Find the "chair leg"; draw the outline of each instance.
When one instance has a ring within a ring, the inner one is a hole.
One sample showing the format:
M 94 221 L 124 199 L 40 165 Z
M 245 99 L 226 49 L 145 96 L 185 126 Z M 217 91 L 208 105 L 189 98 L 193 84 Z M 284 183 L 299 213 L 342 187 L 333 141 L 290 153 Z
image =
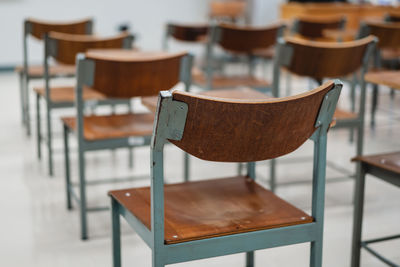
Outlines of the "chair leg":
M 65 156 L 64 154 L 65 168 L 66 190 L 67 209 L 70 210 L 72 209 L 71 192 L 70 193 L 71 188 L 70 177 L 70 166 L 69 147 L 69 131 L 67 126 L 65 125 L 63 126 L 64 132 L 63 130 L 64 136 L 64 150 Z
M 361 244 L 362 226 L 363 215 L 364 201 L 365 177 L 365 171 L 359 162 L 358 169 L 356 181 L 355 185 L 354 204 L 354 215 L 352 240 L 351 267 L 359 267 L 360 265 Z
M 112 211 L 112 235 L 113 263 L 113 267 L 121 267 L 121 250 L 120 229 L 120 221 L 119 206 L 118 202 L 114 199 L 112 197 L 111 201 Z
M 153 248 L 152 253 L 152 267 L 164 267 L 165 265 L 163 261 L 162 260 L 158 254 L 157 256 L 157 250 L 156 252 Z
M 131 146 L 129 149 L 128 147 L 128 152 L 129 168 L 132 169 L 133 169 L 134 165 L 133 153 L 133 149 Z
M 79 165 L 79 173 L 80 201 L 80 206 L 81 228 L 81 239 L 84 240 L 88 239 L 87 228 L 87 214 L 86 193 L 86 188 L 85 167 L 85 163 L 84 152 L 82 147 L 79 143 L 78 155 Z
M 247 252 L 246 255 L 246 267 L 254 267 L 254 251 L 249 251 L 251 252 Z
M 358 82 L 357 79 L 357 75 L 354 75 L 350 85 L 350 96 L 351 108 L 351 112 L 355 113 L 355 108 L 356 90 L 356 86 Z M 352 143 L 354 142 L 354 129 L 352 126 L 350 129 L 349 135 L 350 134 L 349 138 L 349 142 Z
M 38 159 L 41 159 L 41 142 L 42 138 L 41 127 L 41 123 L 40 104 L 40 95 L 38 94 L 36 94 L 36 117 L 37 143 L 37 155 Z
M 270 162 L 270 188 L 271 192 L 275 192 L 276 188 L 276 159 L 271 159 Z
M 237 163 L 237 174 L 238 176 L 242 175 L 242 167 L 243 167 L 241 163 Z
M 311 242 L 310 257 L 310 267 L 322 267 L 322 255 L 323 243 L 322 238 L 319 240 L 318 240 Z M 322 232 L 321 230 L 321 234 L 322 236 Z
M 376 113 L 378 102 L 378 95 L 379 89 L 378 85 L 375 85 L 374 83 L 373 88 L 372 102 L 371 109 L 371 127 L 374 128 L 376 120 L 375 122 Z
M 19 80 L 20 92 L 20 96 L 21 114 L 22 123 L 24 126 L 26 122 L 25 113 L 25 105 L 24 88 L 24 75 L 22 71 L 19 74 Z
M 30 107 L 29 90 L 29 84 L 28 82 L 29 80 L 26 76 L 24 85 L 25 97 L 25 108 L 26 126 L 26 132 L 27 136 L 31 136 L 30 111 Z
M 45 103 L 47 104 L 46 112 L 47 126 L 47 139 L 48 157 L 48 171 L 50 176 L 52 176 L 54 175 L 53 162 L 53 152 L 52 141 L 51 114 L 51 108 L 49 107 L 49 103 Z
M 184 152 L 184 180 L 185 182 L 189 181 L 190 171 L 190 166 L 189 157 L 188 153 Z

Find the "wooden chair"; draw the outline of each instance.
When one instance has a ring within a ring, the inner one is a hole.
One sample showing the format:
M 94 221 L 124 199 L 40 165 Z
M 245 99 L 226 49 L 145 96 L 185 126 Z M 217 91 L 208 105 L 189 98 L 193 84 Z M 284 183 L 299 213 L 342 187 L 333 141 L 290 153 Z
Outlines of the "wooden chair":
M 180 42 L 194 43 L 207 44 L 207 38 L 209 30 L 209 24 L 191 24 L 173 23 L 171 22 L 167 24 L 163 44 L 163 48 L 165 51 L 169 50 L 169 39 L 173 39 Z
M 93 28 L 93 19 L 84 19 L 76 21 L 64 22 L 55 22 L 43 21 L 31 18 L 29 18 L 24 21 L 23 46 L 23 65 L 15 67 L 17 72 L 18 72 L 20 80 L 21 111 L 23 124 L 26 128 L 27 134 L 29 137 L 31 133 L 30 116 L 30 104 L 28 87 L 29 89 L 29 81 L 35 79 L 42 79 L 44 76 L 44 65 L 32 65 L 29 63 L 28 42 L 30 36 L 38 40 L 43 40 L 46 33 L 50 32 L 50 31 L 73 34 L 92 34 Z M 52 65 L 49 69 L 49 74 L 52 76 L 75 76 L 75 67 L 68 65 Z
M 42 137 L 41 124 L 40 101 L 45 99 L 46 107 L 46 119 L 47 135 L 46 142 L 48 154 L 48 167 L 49 175 L 52 176 L 54 172 L 53 161 L 52 115 L 51 114 L 53 109 L 69 107 L 73 107 L 75 96 L 73 86 L 55 87 L 50 87 L 50 81 L 51 77 L 50 71 L 49 60 L 53 59 L 58 63 L 68 65 L 75 65 L 76 55 L 87 50 L 96 48 L 101 49 L 132 48 L 133 37 L 128 33 L 123 33 L 111 38 L 102 38 L 90 35 L 75 35 L 51 32 L 45 36 L 45 52 L 44 69 L 45 87 L 35 87 L 34 91 L 36 95 L 37 147 L 38 158 L 41 159 L 41 147 Z M 119 102 L 108 99 L 103 95 L 88 88 L 84 93 L 85 100 L 92 100 L 100 104 L 115 104 Z
M 246 86 L 257 89 L 264 90 L 269 89 L 271 85 L 269 82 L 254 76 L 254 66 L 253 61 L 257 55 L 255 54 L 263 50 L 267 50 L 274 46 L 278 37 L 283 31 L 284 25 L 280 24 L 273 25 L 266 27 L 261 27 L 239 26 L 225 24 L 221 24 L 211 28 L 209 40 L 207 47 L 206 74 L 196 72 L 193 76 L 193 83 L 203 88 L 210 89 L 233 88 L 241 86 Z M 232 75 L 228 76 L 222 73 L 214 73 L 214 69 L 216 58 L 214 51 L 217 46 L 224 51 L 236 57 L 243 57 L 249 64 L 249 73 L 244 75 Z
M 357 129 L 357 134 L 356 155 L 361 155 L 363 148 L 363 134 L 365 103 L 365 88 L 364 75 L 368 68 L 368 62 L 376 42 L 374 37 L 370 36 L 363 39 L 350 42 L 334 43 L 309 41 L 291 37 L 279 39 L 277 47 L 274 68 L 274 75 L 272 92 L 275 97 L 280 97 L 280 73 L 282 68 L 296 75 L 313 79 L 321 84 L 324 78 L 338 78 L 356 74 L 361 69 L 359 80 L 361 89 L 359 101 L 359 108 L 357 113 L 355 113 L 337 108 L 334 115 L 335 125 L 334 129 L 342 128 Z M 276 183 L 275 158 L 271 161 L 270 178 L 271 191 L 275 191 Z
M 247 5 L 246 1 L 242 0 L 220 0 L 216 1 L 210 1 L 210 10 L 209 15 L 210 19 L 219 22 L 226 22 L 235 23 L 241 20 L 246 20 Z
M 400 22 L 400 12 L 398 11 L 390 11 L 392 12 L 388 12 L 385 16 L 384 20 L 387 22 Z
M 346 23 L 346 18 L 342 16 L 302 16 L 294 20 L 292 31 L 297 36 L 308 40 L 321 41 L 332 41 L 324 35 L 324 31 L 329 30 L 344 30 Z
M 130 225 L 152 250 L 152 266 L 161 267 L 170 264 L 237 253 L 246 252 L 246 267 L 254 267 L 254 251 L 257 250 L 311 241 L 310 267 L 322 266 L 322 251 L 326 149 L 327 131 L 342 87 L 341 83 L 331 81 L 316 89 L 300 95 L 280 99 L 260 100 L 242 100 L 224 99 L 181 92 L 161 92 L 156 115 L 151 146 L 151 187 L 145 187 L 111 191 L 113 234 L 114 267 L 121 267 L 120 242 L 120 214 L 124 217 Z M 311 216 L 278 197 L 255 181 L 255 162 L 273 158 L 290 153 L 303 144 L 310 137 L 315 143 L 312 207 Z M 247 176 L 242 176 L 164 185 L 163 148 L 168 141 L 192 155 L 204 160 L 220 162 L 247 162 Z
M 365 176 L 369 174 L 390 184 L 395 186 L 400 187 L 400 152 L 392 152 L 394 153 L 381 154 L 377 155 L 361 156 L 354 158 L 353 161 L 356 161 L 359 166 L 357 176 L 355 190 L 355 197 L 354 214 L 351 263 L 351 267 L 360 267 L 360 256 L 361 248 L 365 249 L 380 260 L 390 266 L 400 266 L 388 259 L 374 249 L 370 247 L 370 245 L 378 242 L 387 241 L 400 238 L 400 235 L 389 236 L 385 237 L 362 241 L 361 239 L 362 235 L 362 227 L 364 204 Z
M 374 53 L 374 69 L 366 74 L 366 81 L 373 84 L 373 93 L 371 109 L 371 127 L 375 126 L 375 118 L 378 102 L 379 84 L 384 85 L 387 83 L 387 78 L 391 76 L 392 71 L 390 67 L 396 67 L 391 64 L 387 64 L 389 61 L 395 64 L 399 62 L 400 58 L 400 23 L 370 22 L 364 22 L 360 31 L 360 37 L 362 37 L 370 34 L 376 36 L 379 40 L 376 51 Z
M 193 57 L 184 52 L 180 53 L 153 52 L 115 51 L 110 52 L 93 50 L 79 56 L 77 63 L 77 80 L 75 105 L 77 110 L 77 117 L 63 117 L 64 131 L 65 159 L 67 194 L 67 203 L 68 209 L 72 209 L 71 197 L 76 195 L 73 190 L 70 180 L 69 145 L 68 140 L 69 133 L 73 132 L 78 140 L 79 180 L 79 203 L 81 219 L 81 239 L 88 239 L 87 227 L 87 212 L 102 208 L 88 208 L 86 200 L 85 153 L 90 151 L 128 147 L 132 148 L 149 144 L 153 128 L 153 121 L 154 117 L 152 113 L 134 113 L 114 115 L 90 116 L 84 116 L 83 112 L 84 106 L 84 89 L 89 88 L 109 98 L 128 99 L 135 97 L 152 96 L 158 94 L 159 90 L 169 90 L 182 80 L 187 90 L 190 86 L 191 77 L 190 72 Z

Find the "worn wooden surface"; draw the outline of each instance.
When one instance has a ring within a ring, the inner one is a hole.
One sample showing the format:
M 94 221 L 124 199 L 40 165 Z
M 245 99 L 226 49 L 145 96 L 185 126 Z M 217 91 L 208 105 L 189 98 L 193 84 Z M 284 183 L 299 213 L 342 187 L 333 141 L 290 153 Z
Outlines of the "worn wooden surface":
M 63 76 L 68 76 L 75 75 L 76 69 L 74 65 L 55 64 L 57 65 L 50 65 L 49 70 L 50 75 L 53 76 L 58 76 L 56 75 Z M 30 77 L 43 77 L 44 75 L 44 66 L 42 65 L 30 65 L 28 69 L 28 73 Z M 21 65 L 15 68 L 15 71 L 19 73 L 24 71 L 24 67 Z
M 71 86 L 69 87 L 51 87 L 50 90 L 50 98 L 52 102 L 69 102 L 73 103 L 75 100 L 75 87 Z M 85 88 L 83 91 L 83 99 L 86 100 L 104 100 L 105 96 L 100 93 L 89 88 Z M 34 87 L 33 89 L 35 93 L 39 94 L 40 96 L 45 97 L 46 92 L 44 87 Z
M 316 89 L 299 95 L 283 98 L 260 100 L 230 100 L 175 91 L 173 95 L 174 100 L 185 102 L 188 106 L 188 113 L 182 139 L 178 141 L 169 140 L 174 144 L 190 154 L 204 160 L 227 162 L 248 162 L 264 160 L 278 157 L 294 151 L 308 139 L 315 131 L 315 122 L 324 96 L 334 86 L 332 81 Z
M 394 153 L 380 154 L 363 156 L 359 156 L 355 158 L 352 159 L 352 161 L 360 161 L 367 164 L 386 170 L 387 170 L 400 175 L 400 157 L 400 152 L 392 152 Z
M 165 243 L 169 244 L 253 231 L 307 223 L 313 222 L 313 218 L 287 202 L 281 199 L 249 178 L 240 176 L 238 177 L 173 184 L 164 186 L 165 208 Z M 142 222 L 147 228 L 151 230 L 150 199 L 150 187 L 111 191 L 109 194 Z

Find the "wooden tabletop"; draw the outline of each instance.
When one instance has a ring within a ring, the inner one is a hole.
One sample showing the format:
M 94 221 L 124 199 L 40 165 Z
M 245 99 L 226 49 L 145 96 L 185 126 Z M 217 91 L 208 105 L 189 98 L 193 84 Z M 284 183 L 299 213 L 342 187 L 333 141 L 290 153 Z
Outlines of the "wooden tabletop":
M 198 93 L 199 95 L 216 97 L 226 99 L 242 99 L 244 100 L 255 99 L 259 100 L 271 98 L 271 96 L 265 94 L 250 88 L 241 88 L 239 89 L 230 89 L 212 90 Z M 149 97 L 142 97 L 141 101 L 143 105 L 147 107 L 150 111 L 155 113 L 157 105 L 158 96 L 151 96 Z

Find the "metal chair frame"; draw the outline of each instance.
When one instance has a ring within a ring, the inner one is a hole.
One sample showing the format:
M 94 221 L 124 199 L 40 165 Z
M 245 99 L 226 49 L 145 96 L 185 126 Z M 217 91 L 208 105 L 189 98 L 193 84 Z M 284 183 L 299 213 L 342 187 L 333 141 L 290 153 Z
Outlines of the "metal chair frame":
M 31 128 L 30 107 L 29 84 L 29 80 L 42 79 L 45 77 L 43 76 L 33 76 L 29 75 L 28 44 L 29 37 L 32 33 L 32 23 L 28 20 L 24 20 L 23 39 L 23 70 L 19 73 L 20 87 L 20 93 L 21 111 L 23 126 L 27 127 L 26 128 L 26 132 L 27 136 L 31 136 Z M 93 34 L 93 20 L 88 20 L 86 28 L 86 34 Z M 72 77 L 76 75 L 68 75 L 64 77 Z M 59 75 L 52 75 L 52 77 L 56 77 Z
M 342 86 L 341 82 L 336 81 L 334 86 L 325 96 L 315 126 L 316 130 L 310 139 L 314 141 L 313 189 L 312 198 L 312 214 L 314 222 L 306 224 L 236 234 L 166 245 L 164 241 L 164 176 L 163 153 L 164 145 L 170 140 L 181 140 L 184 132 L 188 107 L 185 103 L 173 100 L 171 93 L 166 91 L 160 92 L 157 112 L 151 145 L 151 231 L 114 198 L 111 199 L 112 213 L 113 267 L 121 267 L 120 214 L 124 217 L 129 224 L 152 250 L 152 267 L 160 267 L 171 264 L 231 254 L 246 252 L 246 267 L 254 267 L 254 251 L 256 250 L 307 242 L 311 242 L 310 267 L 322 267 L 322 248 L 325 188 L 325 176 L 327 133 Z M 247 169 L 248 176 L 255 180 L 255 162 L 247 162 Z
M 108 210 L 110 207 L 100 207 L 88 208 L 86 201 L 86 186 L 89 185 L 86 180 L 85 169 L 85 153 L 91 151 L 121 148 L 131 148 L 149 145 L 151 140 L 150 136 L 107 139 L 92 141 L 85 140 L 83 126 L 84 112 L 85 104 L 83 98 L 83 86 L 93 86 L 95 65 L 95 61 L 88 59 L 82 54 L 78 54 L 77 61 L 77 76 L 76 97 L 75 104 L 77 112 L 77 131 L 73 132 L 69 127 L 64 124 L 65 170 L 67 201 L 67 208 L 72 210 L 72 197 L 78 204 L 80 209 L 81 225 L 81 239 L 86 240 L 88 236 L 87 212 Z M 78 143 L 79 178 L 79 197 L 74 191 L 71 181 L 70 172 L 69 141 L 69 132 L 75 133 Z M 189 54 L 181 59 L 180 70 L 180 79 L 184 84 L 186 92 L 190 88 L 191 80 L 191 75 L 190 71 L 193 60 L 193 56 Z M 187 173 L 187 167 L 184 172 Z
M 399 267 L 400 265 L 393 262 L 369 246 L 371 244 L 400 238 L 400 234 L 367 240 L 361 240 L 362 234 L 362 229 L 364 205 L 365 179 L 366 174 L 372 175 L 394 186 L 400 187 L 400 182 L 399 175 L 390 171 L 373 165 L 360 162 L 356 162 L 359 166 L 357 174 L 355 189 L 355 198 L 353 218 L 352 252 L 351 261 L 351 267 L 359 267 L 360 265 L 361 248 L 365 249 L 377 258 L 389 266 L 394 267 Z
M 363 59 L 363 62 L 359 76 L 360 87 L 361 89 L 358 117 L 355 119 L 337 120 L 334 129 L 348 128 L 353 129 L 357 129 L 356 155 L 362 155 L 363 151 L 364 129 L 363 131 L 364 124 L 366 89 L 365 91 L 366 84 L 364 78 L 364 76 L 368 69 L 368 64 L 372 53 L 376 45 L 377 40 L 369 45 Z M 288 64 L 291 60 L 293 52 L 290 46 L 286 43 L 285 39 L 281 38 L 278 41 L 276 48 L 276 55 L 274 64 L 272 93 L 274 97 L 280 97 L 280 76 L 281 68 Z M 270 187 L 272 192 L 275 192 L 277 184 L 276 179 L 276 159 L 272 159 L 270 162 Z M 353 77 L 357 77 L 355 73 Z

